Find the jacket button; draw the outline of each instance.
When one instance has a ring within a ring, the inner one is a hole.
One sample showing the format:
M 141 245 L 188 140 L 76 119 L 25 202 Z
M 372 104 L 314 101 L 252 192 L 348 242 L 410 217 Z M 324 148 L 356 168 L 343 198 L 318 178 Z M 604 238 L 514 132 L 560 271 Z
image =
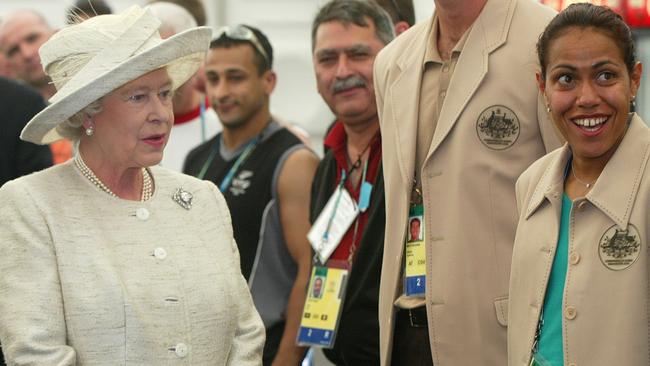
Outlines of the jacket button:
M 154 255 L 157 259 L 162 260 L 163 260 L 167 257 L 167 253 L 165 249 L 159 247 L 154 250 Z
M 583 211 L 585 208 L 587 204 L 587 201 L 584 200 L 579 203 L 577 208 L 579 211 Z
M 138 208 L 136 211 L 136 217 L 141 220 L 144 221 L 145 221 L 149 218 L 150 214 L 148 210 L 145 208 Z
M 177 357 L 182 358 L 186 357 L 188 353 L 188 348 L 186 344 L 182 343 L 178 343 L 175 347 L 175 349 L 174 351 Z
M 575 252 L 572 252 L 569 256 L 569 260 L 570 264 L 574 265 L 578 264 L 580 260 L 580 256 L 579 253 Z
M 576 317 L 577 313 L 577 310 L 572 306 L 567 306 L 564 311 L 565 318 L 572 320 Z

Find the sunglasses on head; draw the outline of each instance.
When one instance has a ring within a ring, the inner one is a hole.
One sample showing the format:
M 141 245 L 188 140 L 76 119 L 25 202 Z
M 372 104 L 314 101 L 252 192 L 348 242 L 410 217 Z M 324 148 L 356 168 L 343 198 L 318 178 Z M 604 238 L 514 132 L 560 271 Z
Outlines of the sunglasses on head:
M 238 25 L 234 26 L 225 26 L 220 28 L 216 33 L 215 38 L 219 38 L 224 35 L 227 37 L 235 40 L 246 41 L 250 42 L 255 48 L 263 57 L 267 64 L 270 64 L 269 56 L 261 44 L 254 32 L 250 29 L 242 25 Z

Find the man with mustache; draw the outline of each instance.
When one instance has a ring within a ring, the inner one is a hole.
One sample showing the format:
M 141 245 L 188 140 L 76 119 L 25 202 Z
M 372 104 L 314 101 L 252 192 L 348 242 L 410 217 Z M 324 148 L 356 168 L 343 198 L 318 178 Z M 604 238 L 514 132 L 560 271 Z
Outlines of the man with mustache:
M 326 263 L 315 263 L 315 265 L 333 268 L 336 261 L 343 261 L 350 266 L 341 316 L 333 347 L 323 352 L 335 365 L 377 365 L 379 361 L 379 328 L 377 311 L 383 240 L 383 228 L 385 219 L 383 181 L 381 163 L 381 139 L 375 102 L 372 71 L 375 56 L 394 36 L 394 28 L 390 16 L 376 3 L 365 1 L 334 0 L 321 8 L 312 25 L 312 53 L 318 91 L 335 115 L 337 121 L 325 139 L 327 153 L 319 165 L 313 184 L 310 219 L 314 222 L 320 216 L 336 218 L 342 209 L 326 210 L 325 205 L 331 197 L 335 198 L 345 191 L 355 202 L 358 212 L 346 232 L 332 242 L 336 247 Z
M 210 46 L 205 67 L 207 95 L 223 126 L 223 131 L 190 152 L 185 163 L 184 172 L 214 182 L 222 191 L 231 212 L 234 235 L 240 253 L 242 273 L 248 281 L 254 303 L 264 322 L 266 330 L 266 342 L 263 355 L 264 365 L 299 365 L 306 349 L 296 346 L 295 341 L 308 280 L 311 252 L 306 236 L 310 225 L 308 219 L 309 189 L 319 159 L 292 132 L 280 125 L 270 112 L 270 96 L 276 84 L 276 74 L 272 69 L 273 51 L 267 37 L 259 30 L 250 26 L 238 25 L 220 29 Z

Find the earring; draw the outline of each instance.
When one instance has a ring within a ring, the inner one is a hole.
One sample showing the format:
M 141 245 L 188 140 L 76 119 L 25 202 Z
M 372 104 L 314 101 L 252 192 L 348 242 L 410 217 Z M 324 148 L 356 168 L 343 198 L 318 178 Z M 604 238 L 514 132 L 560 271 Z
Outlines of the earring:
M 551 113 L 551 109 L 549 105 L 546 106 L 547 113 Z
M 630 112 L 635 112 L 636 110 L 636 105 L 635 101 L 636 97 L 635 95 L 632 95 L 630 102 Z
M 94 130 L 92 126 L 89 127 L 85 129 L 85 134 L 88 136 L 92 136 L 94 134 Z

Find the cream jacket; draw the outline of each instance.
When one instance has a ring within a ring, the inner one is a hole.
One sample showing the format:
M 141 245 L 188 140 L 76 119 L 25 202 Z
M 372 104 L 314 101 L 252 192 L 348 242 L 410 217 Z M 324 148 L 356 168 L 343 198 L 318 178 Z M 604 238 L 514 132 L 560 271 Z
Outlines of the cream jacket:
M 563 301 L 564 364 L 568 366 L 650 366 L 650 290 L 647 241 L 650 228 L 650 170 L 647 165 L 650 157 L 650 131 L 639 117 L 635 115 L 623 140 L 589 193 L 573 202 L 570 219 L 568 264 Z M 564 170 L 571 155 L 570 148 L 566 145 L 533 164 L 517 181 L 517 202 L 520 214 L 515 243 L 510 284 L 510 309 L 508 339 L 510 366 L 528 366 L 537 322 L 543 303 L 558 239 L 564 180 Z
M 432 354 L 435 366 L 482 365 L 504 366 L 507 362 L 506 345 L 507 304 L 511 254 L 517 219 L 514 190 L 516 178 L 535 160 L 559 146 L 558 138 L 546 115 L 545 107 L 535 84 L 535 44 L 540 33 L 554 14 L 550 9 L 530 0 L 489 0 L 470 30 L 449 86 L 428 155 L 422 168 L 427 262 L 426 301 Z M 390 365 L 395 308 L 393 303 L 399 294 L 409 200 L 415 166 L 415 150 L 418 115 L 419 94 L 426 39 L 432 23 L 428 21 L 417 25 L 397 38 L 383 49 L 375 61 L 374 78 L 382 137 L 384 175 L 386 183 L 386 232 L 379 305 L 381 365 Z
M 8 365 L 261 365 L 264 330 L 240 271 L 238 254 L 225 201 L 214 185 L 158 167 L 151 168 L 156 187 L 153 198 L 144 203 L 114 198 L 100 190 L 82 175 L 72 161 L 7 183 L 0 190 L 0 338 Z M 192 207 L 187 211 L 171 198 L 179 186 L 193 195 Z

